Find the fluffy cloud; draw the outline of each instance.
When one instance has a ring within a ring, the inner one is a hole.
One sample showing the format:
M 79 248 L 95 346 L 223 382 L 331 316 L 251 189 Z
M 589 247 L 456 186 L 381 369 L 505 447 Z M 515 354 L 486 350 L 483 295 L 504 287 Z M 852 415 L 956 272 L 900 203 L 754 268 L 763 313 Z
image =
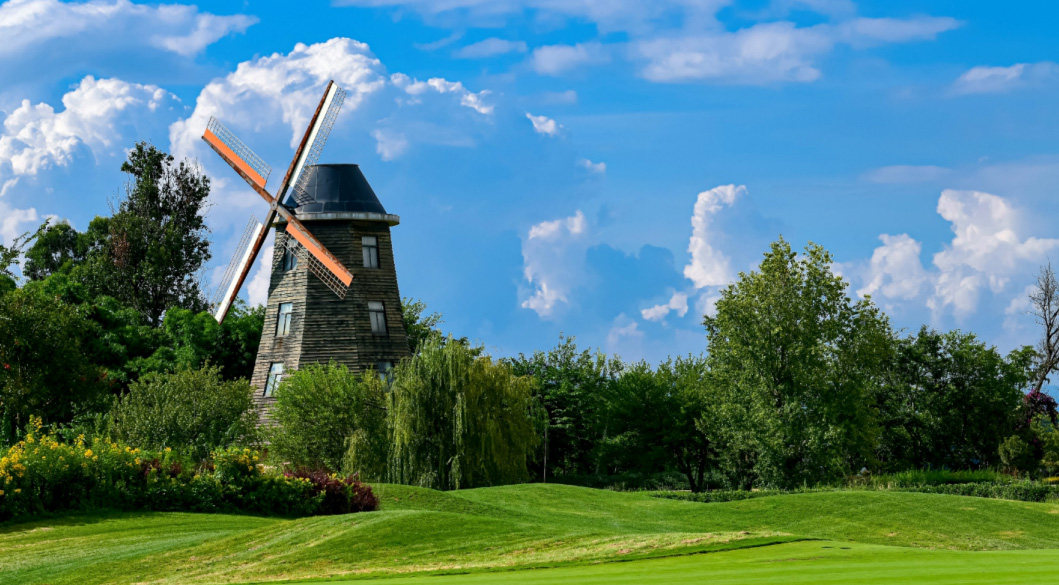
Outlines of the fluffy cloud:
M 542 115 L 538 117 L 527 112 L 526 117 L 532 124 L 534 131 L 541 135 L 554 136 L 558 135 L 562 126 L 555 121 L 555 120 Z
M 1059 76 L 1059 64 L 1052 62 L 1039 62 L 1037 63 L 1021 63 L 1005 67 L 985 66 L 976 66 L 962 74 L 953 84 L 952 91 L 957 94 L 1001 93 L 1024 87 L 1041 83 Z
M 117 58 L 125 65 L 132 63 L 148 64 L 154 68 L 170 66 L 198 54 L 218 40 L 233 33 L 241 33 L 258 20 L 254 17 L 240 14 L 225 16 L 202 12 L 194 5 L 168 4 L 153 6 L 133 3 L 126 0 L 93 0 L 86 2 L 61 2 L 57 0 L 11 0 L 0 5 L 0 76 L 8 86 L 16 82 L 38 83 L 42 71 L 47 71 L 51 79 L 86 71 L 101 72 L 100 65 Z
M 939 271 L 934 297 L 927 304 L 936 312 L 950 306 L 957 315 L 964 315 L 976 309 L 980 290 L 986 286 L 994 293 L 1002 292 L 1013 276 L 1046 259 L 1048 252 L 1059 248 L 1059 239 L 1025 238 L 1019 234 L 1021 221 L 1015 208 L 1006 200 L 998 196 L 980 192 L 946 190 L 941 195 L 937 208 L 938 213 L 951 224 L 955 236 L 945 248 L 934 256 L 933 262 Z
M 696 288 L 728 284 L 734 277 L 728 256 L 715 245 L 712 222 L 713 216 L 723 208 L 732 206 L 738 198 L 746 194 L 746 186 L 723 185 L 700 193 L 695 204 L 691 222 L 693 228 L 688 250 L 692 258 L 683 271 L 684 276 L 693 282 Z
M 676 312 L 679 317 L 684 317 L 688 311 L 688 295 L 680 292 L 675 292 L 667 303 L 653 306 L 642 310 L 641 315 L 645 320 L 652 321 L 660 321 L 666 317 L 670 312 Z
M 159 87 L 130 83 L 117 79 L 96 79 L 89 75 L 62 98 L 64 110 L 58 113 L 51 105 L 45 103 L 31 104 L 27 99 L 5 118 L 0 136 L 0 176 L 7 174 L 11 176 L 35 175 L 47 167 L 68 165 L 79 148 L 86 147 L 97 156 L 123 145 L 124 130 L 134 126 L 137 121 L 176 101 L 175 97 Z
M 388 84 L 381 62 L 371 54 L 367 45 L 347 38 L 335 38 L 328 41 L 311 45 L 297 44 L 289 54 L 277 53 L 239 64 L 233 73 L 210 82 L 201 90 L 192 113 L 189 117 L 173 124 L 170 129 L 170 138 L 175 154 L 182 156 L 193 153 L 210 116 L 216 116 L 232 127 L 258 128 L 274 120 L 282 121 L 290 130 L 290 147 L 295 147 L 302 136 L 327 81 L 332 79 L 348 92 L 342 112 L 357 109 L 369 96 L 382 90 Z
M 856 292 L 861 296 L 873 295 L 877 294 L 888 299 L 899 299 L 908 300 L 918 297 L 928 282 L 929 278 L 920 261 L 921 244 L 906 234 L 894 235 L 883 234 L 879 238 L 884 244 L 874 250 L 869 265 L 869 281 Z
M 584 270 L 584 254 L 586 246 L 584 239 L 586 224 L 583 212 L 579 210 L 573 216 L 542 222 L 531 226 L 523 243 L 524 278 L 533 289 L 521 303 L 521 307 L 535 311 L 541 317 L 552 317 L 559 305 L 569 303 L 569 294 L 579 282 Z
M 1022 292 L 1011 290 L 1016 283 L 1020 283 L 1059 248 L 1059 239 L 1025 236 L 1024 220 L 1019 210 L 1006 199 L 992 194 L 975 191 L 944 190 L 939 198 L 936 212 L 952 226 L 953 238 L 933 255 L 931 268 L 924 268 L 920 259 L 922 245 L 906 234 L 879 236 L 883 244 L 875 249 L 869 262 L 861 269 L 853 268 L 852 273 L 860 274 L 861 286 L 856 290 L 861 296 L 870 294 L 885 306 L 903 303 L 905 307 L 926 306 L 937 321 L 950 313 L 960 320 L 978 311 L 983 293 L 987 292 L 1006 303 Z
M 522 41 L 513 41 L 493 37 L 465 46 L 454 52 L 454 56 L 458 58 L 471 59 L 478 59 L 492 57 L 512 53 L 525 53 L 528 49 L 527 44 Z

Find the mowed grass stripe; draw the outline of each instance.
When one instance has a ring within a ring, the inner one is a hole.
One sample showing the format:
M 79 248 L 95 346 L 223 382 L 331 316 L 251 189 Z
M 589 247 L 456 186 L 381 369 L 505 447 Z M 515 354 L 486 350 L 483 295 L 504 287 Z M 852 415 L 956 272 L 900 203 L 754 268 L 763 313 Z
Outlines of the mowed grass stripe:
M 224 515 L 156 513 L 85 515 L 0 527 L 0 583 L 96 584 L 109 583 L 208 583 L 318 579 L 328 577 L 383 576 L 416 572 L 490 571 L 688 554 L 726 548 L 815 539 L 889 546 L 895 550 L 919 554 L 914 548 L 964 550 L 1059 549 L 1059 506 L 928 494 L 873 492 L 833 492 L 780 496 L 726 503 L 704 504 L 559 485 L 525 485 L 450 492 L 386 485 L 377 487 L 384 509 L 375 513 L 290 520 Z
M 574 583 L 581 585 L 751 585 L 847 585 L 903 585 L 911 583 L 929 585 L 1014 585 L 1055 583 L 1055 563 L 1059 561 L 1059 551 L 992 551 L 978 552 L 939 550 L 931 551 L 836 542 L 812 541 L 678 557 L 546 569 L 457 575 L 398 577 L 374 581 L 382 585 L 555 585 Z M 309 581 L 306 585 L 363 585 L 364 580 Z

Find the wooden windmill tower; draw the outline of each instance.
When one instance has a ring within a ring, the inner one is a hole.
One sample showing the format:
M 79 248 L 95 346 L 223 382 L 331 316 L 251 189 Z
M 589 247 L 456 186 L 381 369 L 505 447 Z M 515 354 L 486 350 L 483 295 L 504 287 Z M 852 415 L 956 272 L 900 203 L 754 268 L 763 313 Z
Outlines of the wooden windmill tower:
M 272 226 L 277 227 L 264 327 L 252 379 L 259 411 L 266 421 L 274 389 L 285 374 L 308 364 L 334 361 L 361 372 L 370 368 L 384 372 L 410 353 L 402 318 L 389 228 L 399 223 L 399 217 L 386 212 L 357 165 L 316 165 L 346 94 L 332 81 L 328 85 L 274 197 L 264 188 L 271 170 L 257 155 L 212 117 L 202 137 L 270 206 L 264 223 L 251 219 L 214 298 L 215 318 L 223 322 Z

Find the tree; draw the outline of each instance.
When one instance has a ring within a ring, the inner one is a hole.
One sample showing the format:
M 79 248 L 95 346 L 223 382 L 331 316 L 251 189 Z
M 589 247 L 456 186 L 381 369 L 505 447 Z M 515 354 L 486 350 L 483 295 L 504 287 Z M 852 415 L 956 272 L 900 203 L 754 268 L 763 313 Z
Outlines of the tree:
M 105 396 L 104 371 L 90 360 L 93 331 L 91 324 L 75 309 L 35 288 L 22 288 L 0 296 L 0 442 L 8 441 L 36 415 L 49 424 L 70 422 L 78 414 L 101 409 Z
M 420 353 L 396 366 L 391 393 L 390 422 L 392 433 L 390 476 L 392 481 L 442 489 L 458 489 L 518 482 L 526 479 L 528 461 L 537 445 L 536 414 L 532 379 L 515 375 L 510 365 L 479 355 L 480 350 L 457 343 L 431 338 L 420 349 Z
M 876 405 L 883 429 L 879 439 L 878 455 L 891 470 L 926 467 L 973 468 L 993 465 L 998 462 L 997 448 L 1004 439 L 1019 430 L 1021 423 L 1020 408 L 1032 353 L 1029 348 L 1013 351 L 1006 357 L 971 334 L 954 331 L 943 333 L 923 327 L 916 334 L 897 341 L 887 382 L 878 392 Z M 1022 430 L 1030 432 L 1028 423 Z
M 758 271 L 740 274 L 739 280 L 722 291 L 713 316 L 705 316 L 711 377 L 729 393 L 729 399 L 741 406 L 731 414 L 746 418 L 737 423 L 753 435 L 742 437 L 750 442 L 754 457 L 752 468 L 759 484 L 788 487 L 838 478 L 871 463 L 875 437 L 878 431 L 871 400 L 880 381 L 891 336 L 888 319 L 867 299 L 853 303 L 847 295 L 847 283 L 831 272 L 832 256 L 821 247 L 811 243 L 803 256 L 796 255 L 782 238 L 767 251 Z
M 109 230 L 109 218 L 97 217 L 90 223 L 87 232 L 78 232 L 65 220 L 55 224 L 46 223 L 30 248 L 26 252 L 25 276 L 31 280 L 41 280 L 66 268 L 70 270 L 86 261 L 91 254 L 99 253 L 107 238 Z
M 207 458 L 212 451 L 238 444 L 252 444 L 256 442 L 257 415 L 253 402 L 253 391 L 247 380 L 223 381 L 217 367 L 185 369 L 170 373 L 150 373 L 131 385 L 129 393 L 122 397 L 113 410 L 113 426 L 116 437 L 129 444 L 148 449 L 177 448 L 200 460 Z
M 0 294 L 17 286 L 17 276 L 13 269 L 19 265 L 21 256 L 25 247 L 38 238 L 48 225 L 46 221 L 34 232 L 26 232 L 14 238 L 10 246 L 0 245 Z
M 80 275 L 95 294 L 111 296 L 143 313 L 151 325 L 157 326 L 166 310 L 176 306 L 199 312 L 207 307 L 196 275 L 210 256 L 203 206 L 209 194 L 209 180 L 196 168 L 185 162 L 175 164 L 172 156 L 142 142 L 134 147 L 120 169 L 132 177 L 126 196 L 109 222 L 109 233 L 99 253 L 90 254 Z
M 330 363 L 326 365 L 312 364 L 294 372 L 281 383 L 274 394 L 276 400 L 271 413 L 274 426 L 268 431 L 271 455 L 278 461 L 295 468 L 336 472 L 342 469 L 351 438 L 357 445 L 352 466 L 363 473 L 366 479 L 378 479 L 384 466 L 385 457 L 378 454 L 385 453 L 386 434 L 385 429 L 386 403 L 385 383 L 373 372 L 355 375 L 344 365 Z
M 445 336 L 436 328 L 442 321 L 442 315 L 436 312 L 425 315 L 426 305 L 422 300 L 409 298 L 402 298 L 400 308 L 411 353 L 416 354 L 423 343 L 430 338 L 441 338 Z
M 706 364 L 703 358 L 689 357 L 666 361 L 653 370 L 645 361 L 625 367 L 620 376 L 607 388 L 604 438 L 600 442 L 598 455 L 605 473 L 635 472 L 645 474 L 659 473 L 674 469 L 685 476 L 692 491 L 701 491 L 705 486 L 707 470 L 715 466 L 716 439 L 703 421 L 713 421 L 712 402 L 706 384 Z
M 534 467 L 534 476 L 546 481 L 553 475 L 574 474 L 591 474 L 597 472 L 596 448 L 602 437 L 602 418 L 604 414 L 607 388 L 621 372 L 623 364 L 598 352 L 594 354 L 586 350 L 578 351 L 573 337 L 560 337 L 559 345 L 547 352 L 537 351 L 531 357 L 524 354 L 509 360 L 514 375 L 531 376 L 537 381 L 536 396 L 546 414 L 546 425 L 543 435 L 543 449 Z

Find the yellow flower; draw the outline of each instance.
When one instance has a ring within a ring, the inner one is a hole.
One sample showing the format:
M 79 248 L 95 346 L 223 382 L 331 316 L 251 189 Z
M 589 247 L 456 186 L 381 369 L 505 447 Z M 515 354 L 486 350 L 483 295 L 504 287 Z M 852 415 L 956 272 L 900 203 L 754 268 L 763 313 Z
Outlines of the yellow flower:
M 4 490 L 0 489 L 0 496 L 3 496 L 4 494 Z
M 90 458 L 93 456 L 93 452 L 91 449 L 87 449 L 84 454 L 84 455 L 86 458 Z
M 136 465 L 140 465 L 141 463 L 141 459 L 137 457 L 135 460 L 134 459 Z
M 18 494 L 22 492 L 21 488 L 16 488 L 14 491 L 15 494 Z
M 169 453 L 173 450 L 169 447 L 165 447 L 164 451 L 165 453 Z

